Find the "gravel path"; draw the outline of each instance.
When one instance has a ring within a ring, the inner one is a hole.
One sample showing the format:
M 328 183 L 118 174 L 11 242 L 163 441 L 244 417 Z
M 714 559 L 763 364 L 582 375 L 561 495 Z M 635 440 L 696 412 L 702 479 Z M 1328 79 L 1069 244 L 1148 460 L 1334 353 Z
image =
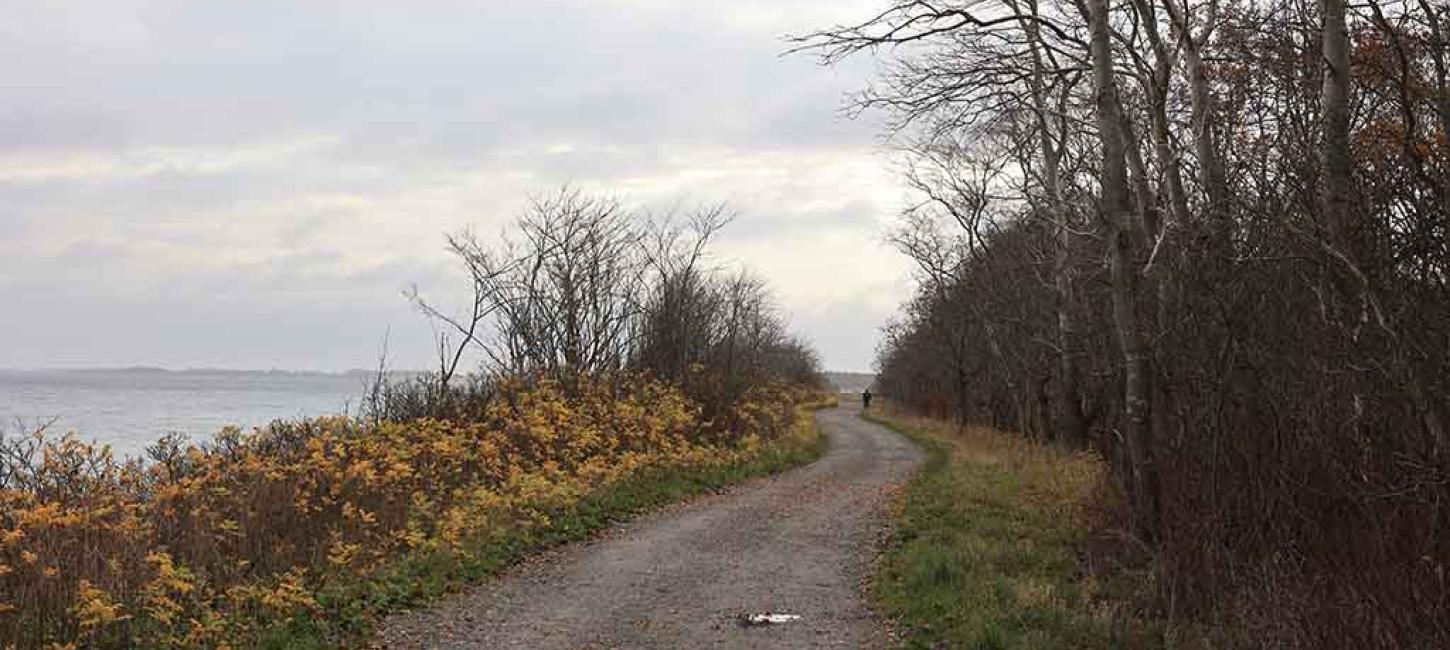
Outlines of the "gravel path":
M 921 458 L 919 450 L 902 437 L 856 417 L 854 407 L 821 411 L 816 417 L 831 440 L 826 456 L 811 465 L 668 508 L 621 526 L 594 541 L 570 545 L 526 563 L 496 579 L 425 610 L 402 614 L 385 622 L 378 637 L 379 646 L 402 648 L 876 648 L 891 643 L 883 623 L 874 615 L 863 588 L 885 525 L 883 504 L 891 486 L 904 482 Z M 740 615 L 761 612 L 796 614 L 801 619 L 776 625 L 744 626 Z

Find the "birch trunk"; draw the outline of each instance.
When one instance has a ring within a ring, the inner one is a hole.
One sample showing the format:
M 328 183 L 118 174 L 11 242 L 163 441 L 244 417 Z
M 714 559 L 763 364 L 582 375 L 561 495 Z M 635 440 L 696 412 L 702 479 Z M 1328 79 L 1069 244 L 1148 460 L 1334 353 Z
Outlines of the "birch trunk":
M 1039 48 L 1040 32 L 1035 20 L 1037 3 L 1028 2 L 1034 19 L 1021 20 L 1026 35 L 1033 67 L 1029 82 L 1042 161 L 1043 186 L 1057 233 L 1053 267 L 1055 288 L 1058 294 L 1057 327 L 1059 354 L 1060 389 L 1058 409 L 1059 425 L 1068 444 L 1078 447 L 1087 446 L 1086 420 L 1083 413 L 1078 362 L 1080 352 L 1072 309 L 1074 292 L 1071 271 L 1071 253 L 1072 235 L 1066 206 L 1062 198 L 1060 174 L 1060 152 L 1054 143 L 1048 116 L 1043 79 L 1045 73 Z
M 1194 140 L 1195 153 L 1199 162 L 1198 177 L 1204 193 L 1204 219 L 1212 235 L 1216 254 L 1231 256 L 1232 237 L 1227 205 L 1228 200 L 1225 175 L 1214 128 L 1217 113 L 1208 83 L 1206 71 L 1202 58 L 1202 47 L 1214 30 L 1217 19 L 1217 3 L 1211 3 L 1208 8 L 1207 23 L 1201 32 L 1194 34 L 1186 13 L 1171 0 L 1164 0 L 1163 5 L 1168 14 L 1175 36 L 1182 45 L 1190 95 L 1190 117 Z
M 1117 96 L 1109 27 L 1109 0 L 1085 0 L 1090 40 L 1090 53 L 1095 87 L 1097 120 L 1103 149 L 1102 208 L 1108 229 L 1111 263 L 1113 322 L 1123 357 L 1126 430 L 1124 434 L 1130 465 L 1130 491 L 1138 533 L 1146 539 L 1155 537 L 1157 520 L 1156 479 L 1152 453 L 1152 427 L 1150 362 L 1137 318 L 1136 275 L 1133 235 L 1134 222 L 1127 176 L 1127 143 L 1125 123 Z
M 1163 181 L 1168 197 L 1170 224 L 1185 225 L 1189 220 L 1187 200 L 1179 158 L 1172 145 L 1167 107 L 1172 70 L 1177 60 L 1176 50 L 1170 52 L 1159 34 L 1153 6 L 1148 0 L 1133 0 L 1140 13 L 1147 18 L 1142 28 L 1154 54 L 1154 65 L 1147 93 L 1150 104 L 1151 129 L 1154 152 L 1163 173 Z M 1160 237 L 1167 227 L 1160 227 Z
M 1205 207 L 1205 219 L 1211 229 L 1218 254 L 1230 256 L 1232 243 L 1231 222 L 1228 217 L 1226 183 L 1213 125 L 1216 113 L 1208 86 L 1200 52 L 1196 41 L 1190 40 L 1185 56 L 1190 88 L 1190 100 L 1191 122 L 1195 137 L 1196 154 L 1199 160 L 1199 180 L 1204 189 Z

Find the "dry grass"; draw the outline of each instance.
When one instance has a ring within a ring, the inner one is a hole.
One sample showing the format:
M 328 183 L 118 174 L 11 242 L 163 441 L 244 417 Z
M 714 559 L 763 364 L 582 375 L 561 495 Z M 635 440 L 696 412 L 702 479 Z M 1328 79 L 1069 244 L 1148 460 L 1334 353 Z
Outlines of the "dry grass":
M 924 648 L 1129 648 L 1194 647 L 1189 628 L 1167 624 L 1155 612 L 1151 572 L 1127 569 L 1112 562 L 1092 562 L 1088 550 L 1101 517 L 1107 466 L 1097 455 L 1041 445 L 1020 436 L 983 427 L 960 428 L 950 423 L 887 410 L 874 419 L 911 437 L 929 451 L 929 462 L 903 492 L 897 505 L 897 538 L 881 563 L 875 592 L 887 611 L 902 622 L 906 646 Z

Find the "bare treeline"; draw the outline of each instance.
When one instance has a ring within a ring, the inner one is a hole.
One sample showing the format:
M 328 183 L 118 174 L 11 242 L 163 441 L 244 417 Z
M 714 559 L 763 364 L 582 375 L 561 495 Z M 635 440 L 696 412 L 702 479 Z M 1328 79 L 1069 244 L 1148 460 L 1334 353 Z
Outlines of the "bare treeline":
M 898 401 L 930 413 L 1015 428 L 1027 435 L 1095 448 L 1114 461 L 1136 538 L 1153 550 L 1164 578 L 1166 604 L 1240 619 L 1259 644 L 1274 647 L 1450 647 L 1450 312 L 1450 7 L 1432 0 L 1071 0 L 898 1 L 863 22 L 800 37 L 797 45 L 830 63 L 861 53 L 880 57 L 884 73 L 851 106 L 884 111 L 910 162 L 908 178 L 924 199 L 906 213 L 893 239 L 921 268 L 919 288 L 879 351 L 880 387 Z
M 819 361 L 810 346 L 790 335 L 765 285 L 745 272 L 727 273 L 708 262 L 708 245 L 733 216 L 724 205 L 707 206 L 685 213 L 649 215 L 613 199 L 592 196 L 569 187 L 534 198 L 501 239 L 491 243 L 468 231 L 448 237 L 448 249 L 468 272 L 472 295 L 459 316 L 438 306 L 415 289 L 406 294 L 419 309 L 440 324 L 438 371 L 402 387 L 379 382 L 370 407 L 379 418 L 410 419 L 426 415 L 460 417 L 489 399 L 497 377 L 549 378 L 569 387 L 577 377 L 635 373 L 678 384 L 705 409 L 706 419 L 739 401 L 751 389 L 773 382 L 813 386 L 820 384 Z M 482 359 L 481 373 L 460 372 L 473 357 Z

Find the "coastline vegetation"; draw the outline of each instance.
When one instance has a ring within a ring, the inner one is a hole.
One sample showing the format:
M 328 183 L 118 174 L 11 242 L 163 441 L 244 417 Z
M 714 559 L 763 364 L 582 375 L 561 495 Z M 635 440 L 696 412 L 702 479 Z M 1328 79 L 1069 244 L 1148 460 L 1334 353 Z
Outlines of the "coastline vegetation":
M 248 433 L 229 428 L 202 446 L 169 436 L 148 450 L 149 461 L 123 460 L 76 437 L 0 437 L 0 648 L 306 648 L 356 644 L 385 613 L 426 602 L 504 566 L 532 549 L 587 535 L 620 516 L 753 475 L 774 471 L 815 458 L 823 445 L 807 407 L 820 400 L 820 366 L 812 350 L 788 335 L 764 285 L 744 274 L 727 275 L 705 266 L 706 243 L 728 220 L 722 207 L 699 210 L 685 221 L 642 215 L 567 188 L 536 200 L 499 247 L 489 248 L 473 235 L 451 236 L 449 245 L 471 277 L 472 299 L 459 316 L 411 291 L 407 296 L 439 326 L 439 369 L 423 377 L 391 382 L 382 367 L 359 416 L 282 422 Z M 480 360 L 477 372 L 459 371 L 468 358 Z
M 812 396 L 798 387 L 762 386 L 731 411 L 728 430 L 701 419 L 701 410 L 677 389 L 657 381 L 582 379 L 570 397 L 552 380 L 510 382 L 481 418 L 469 423 L 429 419 L 376 424 L 340 417 L 297 422 L 247 434 L 227 429 L 207 446 L 183 446 L 173 438 L 152 448 L 152 463 L 116 462 L 107 451 L 76 440 L 11 439 L 0 490 L 0 644 L 17 647 L 147 647 L 160 648 L 297 646 L 307 639 L 329 646 L 364 633 L 375 615 L 452 590 L 534 547 L 585 534 L 616 516 L 753 473 L 774 470 L 809 457 L 818 442 L 809 416 L 796 409 Z

